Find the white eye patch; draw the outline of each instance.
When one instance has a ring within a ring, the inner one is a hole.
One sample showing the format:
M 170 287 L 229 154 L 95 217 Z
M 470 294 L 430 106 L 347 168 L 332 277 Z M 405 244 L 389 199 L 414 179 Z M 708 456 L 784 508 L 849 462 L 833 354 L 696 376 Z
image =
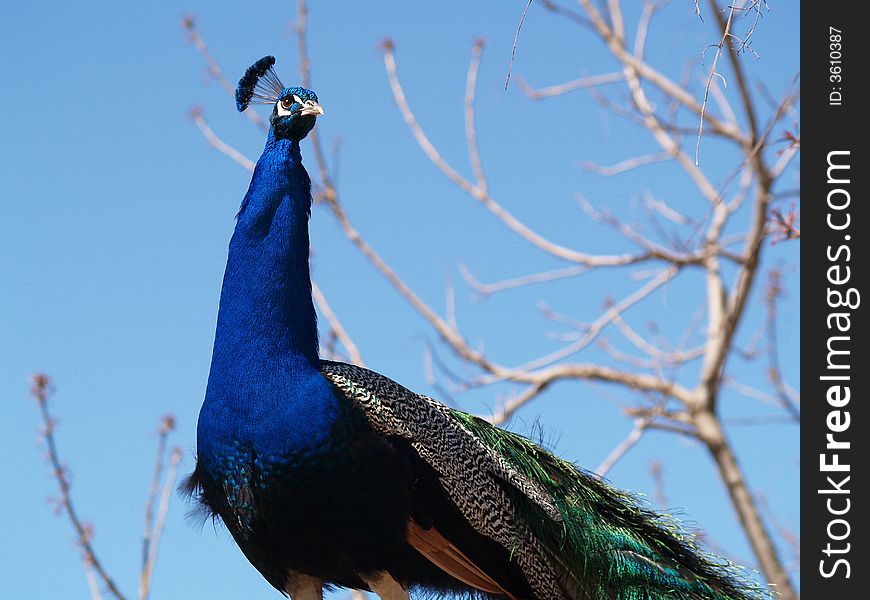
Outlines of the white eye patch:
M 285 108 L 284 105 L 287 99 L 279 100 L 276 105 L 278 115 L 283 116 L 292 114 L 291 108 L 292 104 Z M 297 94 L 292 96 L 294 104 L 303 104 L 302 100 Z

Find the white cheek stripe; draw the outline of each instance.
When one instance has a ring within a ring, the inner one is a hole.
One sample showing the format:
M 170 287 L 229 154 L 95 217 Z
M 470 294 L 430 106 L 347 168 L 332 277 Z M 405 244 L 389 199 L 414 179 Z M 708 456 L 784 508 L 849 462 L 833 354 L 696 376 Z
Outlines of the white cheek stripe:
M 294 102 L 304 106 L 300 114 L 304 115 L 319 114 L 323 114 L 323 110 L 312 100 L 304 101 L 297 95 L 293 95 Z M 283 108 L 281 99 L 276 103 L 277 113 L 280 116 L 284 116 L 294 114 L 291 110 Z M 311 108 L 313 107 L 317 107 L 317 109 Z
M 277 107 L 278 115 L 281 116 L 288 115 L 292 114 L 292 111 L 283 108 L 281 100 L 277 101 Z M 293 99 L 296 104 L 303 104 L 303 100 L 299 96 L 294 94 Z

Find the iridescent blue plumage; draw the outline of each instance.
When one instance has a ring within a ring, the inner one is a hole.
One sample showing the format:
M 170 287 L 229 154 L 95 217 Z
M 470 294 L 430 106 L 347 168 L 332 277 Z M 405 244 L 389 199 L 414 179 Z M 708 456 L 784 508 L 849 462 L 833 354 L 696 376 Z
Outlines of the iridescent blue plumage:
M 310 290 L 308 225 L 311 206 L 311 182 L 301 162 L 300 143 L 323 112 L 313 91 L 291 86 L 276 95 L 267 141 L 241 206 L 230 245 L 221 295 L 210 374 L 197 429 L 197 466 L 189 482 L 209 511 L 222 519 L 247 557 L 278 590 L 292 591 L 296 580 L 307 581 L 312 571 L 324 580 L 345 586 L 366 587 L 359 573 L 373 573 L 396 558 L 405 534 L 409 504 L 407 491 L 398 488 L 408 482 L 394 449 L 370 432 L 362 417 L 320 372 L 316 319 Z M 242 79 L 238 96 L 243 101 L 271 61 L 260 61 Z M 368 541 L 379 536 L 388 540 L 378 548 L 369 547 Z M 343 509 L 348 496 L 359 498 L 353 510 Z M 344 557 L 334 551 L 335 539 L 343 539 Z M 357 523 L 359 512 L 370 515 L 364 524 Z
M 266 57 L 247 70 L 236 93 L 240 111 L 256 100 L 273 104 L 269 135 L 238 214 L 223 281 L 210 374 L 197 428 L 197 464 L 188 486 L 212 515 L 222 520 L 247 558 L 273 586 L 297 600 L 320 600 L 322 587 L 333 585 L 372 590 L 391 600 L 406 600 L 411 588 L 475 599 L 550 600 L 740 600 L 760 595 L 762 591 L 744 585 L 729 567 L 702 554 L 668 521 L 641 507 L 630 497 L 525 439 L 408 390 L 384 376 L 355 366 L 320 360 L 309 269 L 308 221 L 311 208 L 311 182 L 302 164 L 299 144 L 323 112 L 313 91 L 282 86 L 272 70 L 274 58 Z

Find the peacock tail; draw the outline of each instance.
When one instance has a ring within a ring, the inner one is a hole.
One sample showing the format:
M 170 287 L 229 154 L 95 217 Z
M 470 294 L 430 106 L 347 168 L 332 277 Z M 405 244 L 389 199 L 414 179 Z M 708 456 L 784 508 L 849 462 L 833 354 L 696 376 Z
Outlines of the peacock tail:
M 766 591 L 748 581 L 733 563 L 704 554 L 672 519 L 642 507 L 638 499 L 609 485 L 598 477 L 547 451 L 527 438 L 492 425 L 478 417 L 451 408 L 451 415 L 488 448 L 502 457 L 521 474 L 541 484 L 554 500 L 562 519 L 549 519 L 535 503 L 513 489 L 508 493 L 517 511 L 559 564 L 567 570 L 562 579 L 576 582 L 580 598 L 645 600 L 650 598 L 695 599 L 737 599 L 767 597 Z
M 501 429 L 478 417 L 448 407 L 432 399 L 410 391 L 380 374 L 355 366 L 324 361 L 322 373 L 363 411 L 373 428 L 386 436 L 406 439 L 421 458 L 435 468 L 444 489 L 474 528 L 504 546 L 522 570 L 537 599 L 632 600 L 741 600 L 771 596 L 762 588 L 752 583 L 736 566 L 703 553 L 673 520 L 643 507 L 641 502 L 569 462 L 559 458 L 523 436 Z

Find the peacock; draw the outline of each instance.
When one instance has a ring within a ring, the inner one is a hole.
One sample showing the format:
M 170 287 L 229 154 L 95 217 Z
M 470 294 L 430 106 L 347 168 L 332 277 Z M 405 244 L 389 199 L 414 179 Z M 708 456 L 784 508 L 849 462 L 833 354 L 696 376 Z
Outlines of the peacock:
M 324 589 L 339 587 L 373 591 L 383 600 L 409 600 L 411 591 L 427 597 L 528 600 L 747 599 L 767 595 L 728 563 L 702 553 L 671 519 L 652 512 L 634 498 L 520 435 L 411 391 L 387 377 L 360 367 L 319 357 L 316 315 L 311 293 L 308 222 L 312 204 L 311 181 L 301 161 L 300 144 L 324 112 L 314 91 L 282 85 L 274 70 L 275 57 L 266 56 L 247 69 L 235 93 L 239 112 L 255 102 L 272 105 L 269 134 L 237 216 L 222 286 L 211 367 L 197 429 L 197 462 L 185 486 L 202 510 L 224 523 L 244 555 L 271 585 L 294 600 L 321 600 Z

